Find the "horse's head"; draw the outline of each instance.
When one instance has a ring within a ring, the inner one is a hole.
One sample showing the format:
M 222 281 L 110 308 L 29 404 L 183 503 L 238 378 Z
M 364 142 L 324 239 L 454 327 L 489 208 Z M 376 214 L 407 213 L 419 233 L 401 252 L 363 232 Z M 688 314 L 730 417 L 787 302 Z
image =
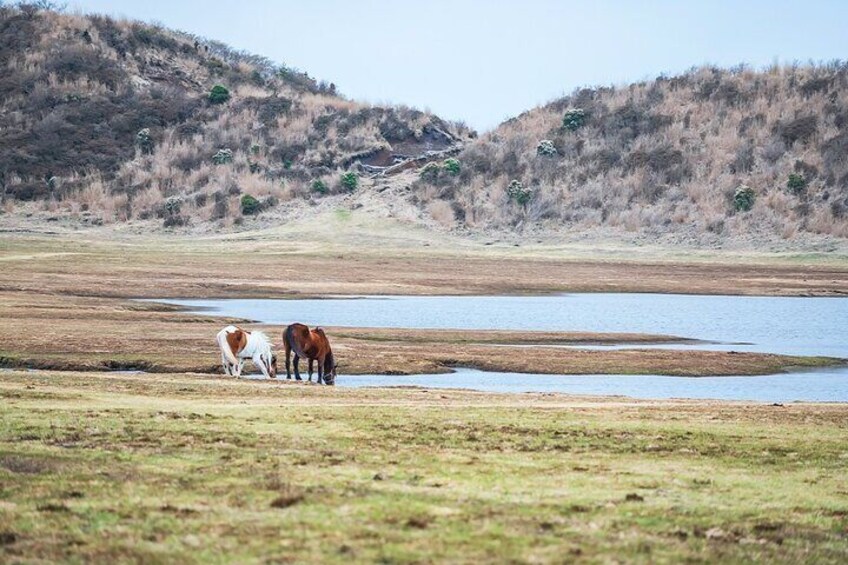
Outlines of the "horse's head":
M 270 374 L 271 378 L 276 378 L 277 374 L 277 358 L 276 354 L 272 354 L 268 369 Z
M 338 364 L 333 364 L 330 370 L 325 372 L 323 376 L 326 384 L 331 386 L 335 384 L 337 374 L 337 370 Z

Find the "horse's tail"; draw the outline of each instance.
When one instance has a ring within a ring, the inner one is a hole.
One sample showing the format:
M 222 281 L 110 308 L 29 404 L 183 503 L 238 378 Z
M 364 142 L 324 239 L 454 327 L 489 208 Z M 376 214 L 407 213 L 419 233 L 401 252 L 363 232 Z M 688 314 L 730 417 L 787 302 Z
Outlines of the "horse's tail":
M 232 365 L 238 365 L 239 362 L 232 351 L 227 340 L 228 333 L 226 328 L 217 333 L 217 339 L 219 347 L 226 358 Z
M 284 348 L 288 351 L 292 350 L 294 347 L 293 324 L 287 326 L 283 333 L 283 340 Z

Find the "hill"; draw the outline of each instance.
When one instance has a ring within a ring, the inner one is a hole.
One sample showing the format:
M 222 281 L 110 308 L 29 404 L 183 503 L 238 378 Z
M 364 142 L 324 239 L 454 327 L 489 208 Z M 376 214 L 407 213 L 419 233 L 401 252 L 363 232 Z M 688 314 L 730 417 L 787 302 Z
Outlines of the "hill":
M 338 209 L 354 209 L 438 229 L 522 239 L 560 236 L 592 239 L 597 234 L 708 246 L 740 241 L 753 248 L 765 242 L 844 242 L 848 229 L 848 63 L 775 66 L 767 70 L 696 68 L 684 74 L 616 87 L 585 88 L 507 121 L 484 136 L 428 113 L 400 106 L 372 106 L 343 98 L 332 84 L 315 80 L 308 74 L 191 34 L 95 15 L 74 15 L 21 5 L 0 7 L 0 180 L 3 223 L 50 221 L 79 225 L 112 224 L 144 231 L 164 228 L 195 231 L 268 227 L 296 219 L 321 218 Z
M 349 101 L 337 94 L 335 85 L 317 81 L 304 73 L 190 34 L 108 17 L 65 14 L 25 4 L 0 8 L 0 180 L 6 213 L 13 214 L 22 202 L 39 201 L 50 211 L 96 223 L 156 218 L 171 226 L 193 222 L 238 220 L 242 213 L 241 198 L 249 194 L 250 212 L 276 207 L 279 202 L 315 192 L 317 196 L 345 190 L 339 173 L 358 161 L 380 166 L 431 151 L 452 151 L 473 133 L 460 124 L 450 124 L 428 113 L 403 107 L 376 107 Z
M 566 226 L 576 230 L 606 227 L 642 232 L 687 234 L 701 240 L 761 233 L 790 239 L 801 232 L 848 237 L 848 63 L 838 62 L 832 64 L 776 67 L 760 72 L 743 67 L 729 70 L 699 67 L 685 74 L 619 87 L 585 88 L 508 121 L 470 145 L 458 156 L 461 169 L 455 176 L 433 166 L 423 174 L 419 192 L 429 201 L 446 200 L 458 222 L 501 229 L 522 225 Z

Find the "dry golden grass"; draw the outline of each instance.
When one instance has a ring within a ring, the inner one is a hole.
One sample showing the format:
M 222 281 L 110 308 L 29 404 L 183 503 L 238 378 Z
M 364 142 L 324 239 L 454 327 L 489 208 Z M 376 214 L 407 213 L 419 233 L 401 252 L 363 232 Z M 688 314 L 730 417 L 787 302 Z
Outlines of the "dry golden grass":
M 662 293 L 823 296 L 839 296 L 848 293 L 848 269 L 840 255 L 765 255 L 730 253 L 707 254 L 661 249 L 607 248 L 599 246 L 569 247 L 491 245 L 479 241 L 438 237 L 430 232 L 390 223 L 373 226 L 348 218 L 336 221 L 332 218 L 293 224 L 284 228 L 225 236 L 185 238 L 129 236 L 104 229 L 81 235 L 5 235 L 0 243 L 0 258 L 4 269 L 0 276 L 0 289 L 128 298 L 183 297 L 281 297 L 329 294 L 521 294 L 555 292 L 658 292 Z
M 758 72 L 747 69 L 722 70 L 703 66 L 677 77 L 663 77 L 626 86 L 580 90 L 570 96 L 533 109 L 505 123 L 467 147 L 459 157 L 466 171 L 451 193 L 472 225 L 505 228 L 522 221 L 551 226 L 567 225 L 578 228 L 609 226 L 632 232 L 666 232 L 706 242 L 761 234 L 791 238 L 799 231 L 846 237 L 848 231 L 847 201 L 841 188 L 848 170 L 838 148 L 845 144 L 847 66 L 839 62 L 825 65 L 791 65 Z M 753 187 L 758 198 L 751 213 L 735 214 L 731 202 L 733 191 L 742 183 Z M 524 210 L 504 196 L 504 187 L 515 178 L 534 190 L 533 202 Z M 573 133 L 560 127 L 567 107 L 580 107 L 589 114 L 585 126 Z M 785 188 L 789 173 L 802 173 L 810 184 L 802 195 L 794 195 Z M 810 117 L 817 123 L 798 137 L 784 133 L 794 120 Z M 556 141 L 557 157 L 539 157 L 535 147 L 543 139 Z
M 3 154 L 29 155 L 22 170 L 23 158 L 4 162 L 6 194 L 16 194 L 22 199 L 56 199 L 54 213 L 112 223 L 141 218 L 161 218 L 164 198 L 182 198 L 177 226 L 188 221 L 233 224 L 241 215 L 236 194 L 241 193 L 283 201 L 305 194 L 295 185 L 349 168 L 353 156 L 389 146 L 386 131 L 401 129 L 406 144 L 418 144 L 425 128 L 435 127 L 463 139 L 470 131 L 463 125 L 446 123 L 429 113 L 402 107 L 377 107 L 341 98 L 331 86 L 319 83 L 299 71 L 279 66 L 262 57 L 236 51 L 223 44 L 153 25 L 101 16 L 72 15 L 8 5 L 2 9 L 5 71 L 11 83 L 33 83 L 27 92 L 3 98 L 2 129 L 13 131 L 14 147 L 4 147 Z M 83 119 L 70 117 L 51 100 L 66 100 L 82 116 L 109 114 L 111 139 L 95 145 Z M 232 95 L 225 104 L 210 104 L 206 98 L 214 85 L 226 86 Z M 212 157 L 219 149 L 230 149 L 233 162 L 212 166 Z M 214 211 L 201 200 L 226 195 L 230 205 Z M 143 128 L 148 130 L 153 148 L 136 146 L 136 134 Z

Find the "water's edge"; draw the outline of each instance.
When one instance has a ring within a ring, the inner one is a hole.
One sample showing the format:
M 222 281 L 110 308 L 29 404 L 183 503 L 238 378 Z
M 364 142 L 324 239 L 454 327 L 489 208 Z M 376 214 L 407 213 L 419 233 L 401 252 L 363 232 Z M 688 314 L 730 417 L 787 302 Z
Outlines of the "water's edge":
M 281 324 L 299 321 L 312 325 L 365 328 L 410 328 L 414 329 L 564 331 L 644 334 L 684 336 L 685 343 L 650 343 L 527 345 L 522 347 L 555 347 L 604 350 L 631 349 L 661 349 L 753 352 L 848 359 L 848 342 L 837 328 L 848 328 L 848 298 L 753 297 L 741 296 L 607 293 L 580 293 L 537 297 L 493 296 L 326 297 L 320 300 L 266 300 L 244 299 L 208 300 L 154 300 L 200 314 L 256 319 L 262 324 Z M 684 398 L 771 402 L 816 401 L 848 402 L 848 367 L 836 365 L 755 376 L 561 375 L 490 372 L 460 368 L 451 373 L 420 375 L 340 375 L 338 386 L 423 386 L 429 388 L 462 388 L 493 392 L 558 392 L 571 394 L 612 395 L 651 399 Z

